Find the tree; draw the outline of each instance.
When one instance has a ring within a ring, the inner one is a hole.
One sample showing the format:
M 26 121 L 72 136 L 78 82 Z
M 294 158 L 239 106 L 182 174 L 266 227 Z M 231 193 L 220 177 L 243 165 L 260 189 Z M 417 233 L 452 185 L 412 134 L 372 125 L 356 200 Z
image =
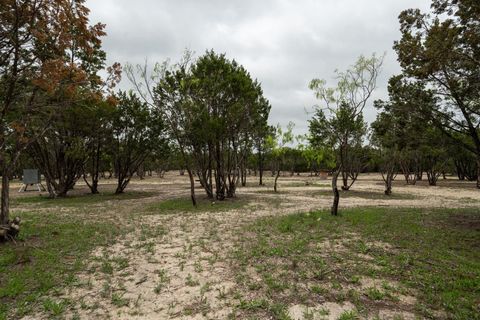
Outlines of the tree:
M 112 156 L 117 177 L 117 187 L 115 193 L 118 194 L 123 193 L 134 174 L 144 162 L 148 155 L 155 151 L 157 155 L 162 155 L 162 149 L 168 148 L 167 140 L 164 134 L 164 124 L 162 119 L 157 113 L 150 110 L 147 103 L 144 102 L 132 92 L 127 93 L 120 91 L 118 94 L 118 103 L 111 120 L 111 124 L 113 136 L 113 140 L 110 146 L 110 152 Z
M 338 210 L 339 194 L 337 187 L 338 176 L 342 174 L 344 190 L 348 190 L 357 178 L 359 170 L 358 160 L 352 150 L 361 146 L 366 130 L 366 125 L 363 119 L 363 111 L 376 86 L 376 81 L 384 58 L 374 55 L 369 58 L 361 56 L 353 67 L 344 72 L 337 72 L 338 85 L 334 88 L 326 87 L 326 80 L 313 79 L 310 84 L 310 88 L 315 92 L 316 97 L 322 101 L 322 107 L 317 107 L 314 118 L 310 121 L 310 138 L 315 141 L 315 145 L 328 145 L 335 150 L 337 158 L 337 170 L 333 173 L 332 186 L 334 197 L 334 203 L 331 214 L 336 215 Z M 352 182 L 348 184 L 348 178 L 352 178 Z
M 34 162 L 43 174 L 46 180 L 47 189 L 51 198 L 61 197 L 65 197 L 70 190 L 72 190 L 77 181 L 82 176 L 84 165 L 87 159 L 85 120 L 85 112 L 83 104 L 77 103 L 66 107 L 51 117 L 48 129 L 43 135 L 32 142 L 28 150 Z
M 447 151 L 450 156 L 451 154 L 451 165 L 453 166 L 453 170 L 457 175 L 459 180 L 463 181 L 464 180 L 472 181 L 476 181 L 478 177 L 477 163 L 474 154 L 462 147 L 462 146 L 455 143 L 449 143 L 447 147 Z M 465 142 L 468 143 L 468 141 Z
M 274 134 L 267 137 L 267 145 L 271 151 L 273 158 L 275 162 L 276 172 L 274 183 L 274 192 L 277 192 L 277 182 L 282 170 L 282 166 L 284 163 L 286 154 L 288 151 L 287 145 L 293 142 L 294 137 L 292 131 L 294 126 L 294 122 L 290 122 L 287 126 L 286 130 L 283 130 L 279 124 L 277 126 Z
M 431 124 L 418 114 L 418 109 L 425 105 L 435 103 L 432 94 L 420 83 L 412 83 L 406 80 L 401 76 L 394 76 L 389 81 L 388 91 L 389 95 L 389 101 L 375 100 L 375 106 L 380 112 L 377 117 L 377 120 L 372 124 L 373 134 L 373 138 L 377 146 L 385 151 L 388 150 L 390 154 L 395 154 L 395 162 L 401 170 L 405 178 L 406 184 L 415 184 L 418 178 L 422 173 L 424 169 L 424 158 L 425 154 L 420 149 L 421 146 L 428 142 L 426 138 L 427 129 Z M 382 157 L 387 162 L 394 160 L 382 155 Z
M 108 161 L 109 157 L 107 153 L 107 144 L 111 142 L 112 130 L 111 122 L 110 120 L 115 110 L 115 104 L 110 103 L 107 101 L 97 101 L 96 103 L 84 109 L 85 120 L 84 123 L 86 133 L 85 140 L 86 159 L 83 168 L 83 178 L 90 190 L 92 194 L 99 194 L 98 185 L 100 177 Z
M 245 69 L 234 60 L 228 60 L 224 54 L 220 55 L 208 50 L 204 55 L 194 60 L 188 51 L 180 63 L 170 66 L 167 61 L 161 65 L 157 64 L 151 77 L 147 76 L 146 67 L 138 67 L 136 73 L 131 66 L 127 73 L 141 95 L 146 100 L 161 114 L 167 124 L 169 133 L 178 146 L 190 178 L 192 201 L 195 205 L 194 179 L 192 175 L 196 174 L 208 197 L 220 200 L 234 197 L 240 176 L 240 172 L 244 166 L 252 145 L 252 138 L 248 135 L 258 124 L 263 122 L 262 118 L 268 118 L 269 107 L 258 82 L 253 80 Z M 136 78 L 140 74 L 141 82 Z
M 261 98 L 259 102 L 259 106 L 260 116 L 256 117 L 256 121 L 254 125 L 253 136 L 253 145 L 257 152 L 258 161 L 257 162 L 259 174 L 259 185 L 263 185 L 263 179 L 265 160 L 265 152 L 268 152 L 266 144 L 267 144 L 267 137 L 273 133 L 273 127 L 268 125 L 268 116 L 271 109 L 271 105 L 265 98 Z
M 46 120 L 54 113 L 54 109 L 61 108 L 69 101 L 75 100 L 78 86 L 90 81 L 100 81 L 99 76 L 91 77 L 83 62 L 95 55 L 95 50 L 101 43 L 100 38 L 104 33 L 102 23 L 90 26 L 88 18 L 89 10 L 84 6 L 85 0 L 67 1 L 50 0 L 38 1 L 21 1 L 7 0 L 0 3 L 0 94 L 0 163 L 2 167 L 2 191 L 0 225 L 7 224 L 9 219 L 9 177 L 23 151 L 38 138 L 42 136 L 49 124 Z M 81 51 L 81 59 L 74 54 Z M 53 95 L 61 99 L 49 99 Z
M 432 0 L 431 13 L 423 13 L 417 9 L 410 9 L 402 12 L 399 18 L 400 22 L 401 39 L 395 43 L 394 47 L 397 52 L 399 61 L 406 76 L 431 88 L 436 100 L 436 104 L 423 106 L 420 110 L 424 117 L 430 121 L 445 135 L 475 155 L 477 163 L 477 170 L 480 170 L 480 108 L 480 32 L 478 28 L 480 21 L 480 2 L 473 0 Z M 480 174 L 477 174 L 477 187 L 480 188 Z
M 371 143 L 378 148 L 377 154 L 378 154 L 380 162 L 380 171 L 385 184 L 385 195 L 391 195 L 393 181 L 396 175 L 396 169 L 400 161 L 399 157 L 401 146 L 401 137 L 404 129 L 401 122 L 397 121 L 396 114 L 392 110 L 391 105 L 382 101 L 375 101 L 376 108 L 380 110 L 375 121 L 371 124 L 372 130 Z

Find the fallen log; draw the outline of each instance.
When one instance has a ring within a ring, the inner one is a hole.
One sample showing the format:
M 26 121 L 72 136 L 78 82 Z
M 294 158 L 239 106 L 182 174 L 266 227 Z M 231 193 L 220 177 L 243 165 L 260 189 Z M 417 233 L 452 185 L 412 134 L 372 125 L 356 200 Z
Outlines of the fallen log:
M 18 216 L 11 221 L 7 222 L 7 224 L 5 225 L 0 225 L 0 241 L 10 241 L 15 239 L 19 233 L 21 220 Z

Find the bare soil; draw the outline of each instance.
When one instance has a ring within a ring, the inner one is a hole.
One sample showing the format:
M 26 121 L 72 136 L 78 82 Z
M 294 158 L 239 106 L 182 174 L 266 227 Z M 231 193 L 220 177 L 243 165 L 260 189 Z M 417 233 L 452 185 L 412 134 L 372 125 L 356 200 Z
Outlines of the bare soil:
M 248 198 L 247 204 L 239 209 L 225 211 L 197 212 L 178 212 L 163 214 L 141 214 L 147 211 L 148 206 L 165 200 L 188 196 L 188 180 L 174 172 L 169 172 L 164 179 L 154 178 L 135 180 L 128 186 L 127 191 L 152 192 L 144 198 L 94 204 L 93 210 L 86 210 L 89 219 L 110 219 L 125 226 L 126 233 L 112 246 L 97 248 L 91 255 L 87 269 L 78 276 L 78 285 L 63 289 L 61 294 L 52 299 L 68 299 L 72 304 L 66 312 L 66 318 L 85 319 L 227 319 L 238 303 L 236 296 L 237 282 L 228 262 L 231 250 L 240 234 L 239 230 L 259 217 L 283 215 L 321 209 L 329 209 L 332 199 L 326 194 L 330 189 L 328 180 L 321 180 L 307 175 L 279 178 L 279 194 L 272 193 L 273 178 L 266 177 L 266 186 L 258 186 L 256 177 L 249 177 L 247 187 L 239 188 L 237 198 Z M 480 207 L 480 192 L 476 190 L 473 183 L 462 183 L 452 179 L 440 180 L 437 187 L 429 187 L 422 182 L 414 186 L 404 184 L 398 176 L 393 188 L 394 196 L 390 198 L 383 195 L 383 185 L 379 175 L 369 174 L 362 176 L 352 187 L 352 195 L 340 198 L 340 208 L 355 207 L 417 207 L 440 208 Z M 313 308 L 301 305 L 292 305 L 288 308 L 291 319 L 308 319 L 310 312 L 314 319 L 337 319 L 343 312 L 355 309 L 349 301 L 342 303 L 326 301 Z M 379 315 L 385 319 L 415 319 L 415 314 L 387 308 Z M 452 217 L 452 223 L 468 228 L 479 228 L 479 222 L 468 217 Z M 364 278 L 359 284 L 362 289 L 380 286 L 384 280 Z M 103 181 L 99 189 L 105 192 L 114 190 L 114 181 Z M 20 187 L 15 182 L 12 186 L 13 198 L 36 195 L 35 192 L 19 194 L 14 190 Z M 71 195 L 78 196 L 89 192 L 80 182 Z M 415 303 L 415 296 L 401 296 L 400 304 L 411 305 Z M 48 315 L 39 310 L 37 314 L 24 319 L 48 319 Z M 342 244 L 334 243 L 318 244 L 328 246 L 333 250 L 345 249 Z M 202 189 L 197 189 L 198 197 L 204 197 Z M 25 210 L 30 204 L 14 209 Z M 368 261 L 369 256 L 364 254 L 363 259 Z M 375 244 L 385 246 L 389 244 Z

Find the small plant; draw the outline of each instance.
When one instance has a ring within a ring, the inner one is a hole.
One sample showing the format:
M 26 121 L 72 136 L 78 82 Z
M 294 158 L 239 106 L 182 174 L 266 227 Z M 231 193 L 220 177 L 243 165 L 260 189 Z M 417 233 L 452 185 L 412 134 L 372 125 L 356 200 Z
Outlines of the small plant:
M 199 261 L 196 261 L 194 264 L 194 268 L 195 272 L 200 273 L 203 271 L 203 268 Z
M 106 274 L 110 274 L 109 275 L 113 274 L 114 269 L 110 261 L 106 260 L 102 263 L 100 271 Z
M 124 298 L 120 295 L 116 293 L 113 293 L 112 296 L 111 300 L 112 304 L 119 308 L 122 307 L 128 306 L 129 304 L 129 300 Z
M 227 296 L 225 288 L 221 287 L 223 288 L 217 288 L 218 294 L 217 298 L 220 300 L 222 300 L 226 299 Z
M 200 284 L 198 280 L 194 280 L 192 276 L 191 275 L 190 273 L 187 277 L 186 281 L 186 285 L 192 287 L 198 286 Z
M 43 303 L 43 306 L 45 311 L 50 313 L 55 316 L 58 316 L 62 314 L 65 310 L 66 305 L 65 301 L 60 302 L 56 302 L 50 299 L 46 299 Z
M 366 295 L 371 299 L 377 301 L 383 300 L 385 296 L 385 294 L 377 288 L 376 287 L 372 287 L 367 289 Z
M 361 277 L 357 275 L 352 275 L 349 280 L 351 282 L 349 283 L 355 284 L 359 284 L 361 279 Z
M 360 319 L 356 311 L 351 310 L 353 311 L 345 311 L 339 316 L 338 320 L 356 320 Z

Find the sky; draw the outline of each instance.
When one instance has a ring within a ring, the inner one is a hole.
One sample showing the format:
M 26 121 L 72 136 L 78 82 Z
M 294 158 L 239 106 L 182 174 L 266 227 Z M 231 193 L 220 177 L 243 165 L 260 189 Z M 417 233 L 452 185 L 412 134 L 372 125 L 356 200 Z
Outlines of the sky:
M 174 62 L 180 59 L 185 49 L 193 50 L 198 57 L 210 48 L 219 53 L 226 53 L 227 57 L 240 63 L 261 83 L 265 95 L 271 103 L 270 123 L 285 126 L 292 120 L 295 124 L 295 134 L 302 134 L 308 132 L 308 121 L 312 116 L 312 110 L 318 103 L 308 85 L 313 78 L 325 79 L 330 86 L 335 86 L 334 71 L 346 69 L 354 63 L 360 55 L 386 54 L 382 72 L 378 80 L 378 88 L 364 112 L 368 123 L 375 119 L 376 112 L 373 106 L 374 99 L 388 99 L 387 82 L 391 76 L 401 71 L 392 47 L 394 42 L 400 38 L 398 16 L 403 9 L 418 8 L 424 11 L 429 8 L 430 0 L 229 0 L 87 0 L 87 5 L 91 10 L 90 19 L 92 23 L 103 22 L 106 26 L 107 35 L 103 40 L 103 48 L 107 53 L 108 63 L 118 62 L 123 63 L 142 64 L 147 60 L 149 64 L 170 59 Z M 125 76 L 120 87 L 126 89 L 132 87 Z

